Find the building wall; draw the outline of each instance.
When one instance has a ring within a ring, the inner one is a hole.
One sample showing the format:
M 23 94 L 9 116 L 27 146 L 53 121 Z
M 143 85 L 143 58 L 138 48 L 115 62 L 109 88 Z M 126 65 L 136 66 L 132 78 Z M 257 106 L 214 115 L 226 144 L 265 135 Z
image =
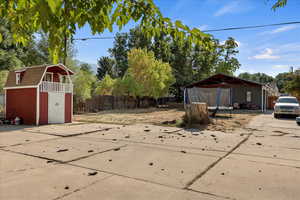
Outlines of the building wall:
M 236 87 L 232 88 L 232 97 L 233 103 L 247 103 L 247 91 L 250 91 L 252 94 L 252 99 L 251 103 L 258 105 L 260 107 L 261 107 L 262 95 L 262 91 L 261 87 L 249 86 L 239 86 L 241 87 Z
M 40 92 L 40 115 L 39 124 L 41 125 L 48 124 L 48 92 Z
M 66 93 L 65 96 L 65 122 L 67 123 L 71 123 L 72 121 L 72 94 L 70 93 Z
M 36 88 L 25 88 L 23 89 L 8 89 L 6 93 L 6 118 L 10 120 L 16 118 L 17 116 L 21 118 L 22 118 L 24 124 L 31 125 L 36 124 Z

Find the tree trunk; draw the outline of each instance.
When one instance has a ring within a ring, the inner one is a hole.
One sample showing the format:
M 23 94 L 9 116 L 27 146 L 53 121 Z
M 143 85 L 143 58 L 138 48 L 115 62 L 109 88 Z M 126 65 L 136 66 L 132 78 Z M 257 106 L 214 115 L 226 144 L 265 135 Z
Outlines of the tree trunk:
M 209 124 L 210 122 L 208 111 L 208 108 L 206 103 L 193 103 L 186 106 L 186 114 L 187 120 L 189 124 Z

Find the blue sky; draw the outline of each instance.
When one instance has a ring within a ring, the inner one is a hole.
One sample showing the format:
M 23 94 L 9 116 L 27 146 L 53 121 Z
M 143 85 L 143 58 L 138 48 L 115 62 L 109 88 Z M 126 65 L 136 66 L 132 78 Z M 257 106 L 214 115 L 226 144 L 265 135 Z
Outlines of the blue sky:
M 160 9 L 164 16 L 169 17 L 173 20 L 180 20 L 185 24 L 191 27 L 196 27 L 202 30 L 224 28 L 242 26 L 269 24 L 294 21 L 300 21 L 300 4 L 299 0 L 289 0 L 288 5 L 284 8 L 279 9 L 275 12 L 270 9 L 274 1 L 262 0 L 153 0 Z M 241 64 L 241 68 L 235 73 L 248 72 L 252 73 L 261 72 L 274 76 L 279 73 L 288 71 L 290 66 L 294 66 L 296 68 L 300 68 L 300 24 L 296 25 L 291 25 L 245 30 L 227 31 L 211 33 L 214 37 L 222 41 L 226 40 L 229 36 L 236 39 L 239 45 L 239 53 L 237 57 Z M 77 50 L 76 58 L 81 61 L 93 64 L 96 64 L 98 57 L 110 55 L 107 51 L 113 44 L 113 40 L 89 40 L 87 41 L 76 41 L 75 46 Z M 92 36 L 89 27 L 87 26 L 77 31 L 75 38 Z M 136 25 L 130 22 L 121 32 L 125 32 Z M 99 36 L 113 36 L 118 30 L 115 33 L 105 32 Z

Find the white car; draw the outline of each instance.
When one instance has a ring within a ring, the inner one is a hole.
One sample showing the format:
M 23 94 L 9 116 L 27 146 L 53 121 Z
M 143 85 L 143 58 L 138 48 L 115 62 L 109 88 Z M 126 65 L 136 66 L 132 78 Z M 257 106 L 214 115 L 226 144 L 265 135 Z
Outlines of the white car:
M 279 115 L 291 115 L 300 116 L 300 106 L 299 102 L 296 97 L 288 96 L 281 96 L 283 97 L 279 97 L 275 104 L 274 109 L 274 117 L 277 118 L 281 116 Z
M 296 120 L 297 123 L 300 127 L 300 117 L 297 117 Z

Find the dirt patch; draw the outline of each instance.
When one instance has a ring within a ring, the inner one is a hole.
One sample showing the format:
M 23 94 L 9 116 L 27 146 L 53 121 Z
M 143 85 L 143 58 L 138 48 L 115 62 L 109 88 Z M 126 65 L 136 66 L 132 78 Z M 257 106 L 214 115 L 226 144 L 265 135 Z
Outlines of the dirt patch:
M 152 108 L 148 109 L 140 109 L 122 110 L 118 110 L 104 111 L 97 113 L 92 113 L 77 115 L 74 116 L 74 120 L 78 122 L 100 123 L 119 124 L 123 125 L 136 124 L 151 124 L 165 126 L 170 126 L 177 127 L 182 125 L 183 117 L 185 113 L 183 109 Z M 205 126 L 200 125 L 196 128 L 218 131 L 226 132 L 230 132 L 238 128 L 243 128 L 256 114 L 232 114 L 231 116 L 228 114 L 218 114 L 216 118 L 212 118 L 213 123 Z M 146 128 L 145 131 L 149 131 Z
M 181 121 L 184 114 L 183 110 L 174 109 L 152 108 L 147 109 L 140 109 L 120 110 L 104 111 L 96 113 L 83 114 L 74 116 L 74 121 L 84 122 L 99 123 L 103 123 L 120 124 L 125 125 L 141 123 L 150 124 L 158 124 L 167 125 L 171 124 L 175 126 L 177 122 Z M 175 124 L 174 122 L 175 119 Z

